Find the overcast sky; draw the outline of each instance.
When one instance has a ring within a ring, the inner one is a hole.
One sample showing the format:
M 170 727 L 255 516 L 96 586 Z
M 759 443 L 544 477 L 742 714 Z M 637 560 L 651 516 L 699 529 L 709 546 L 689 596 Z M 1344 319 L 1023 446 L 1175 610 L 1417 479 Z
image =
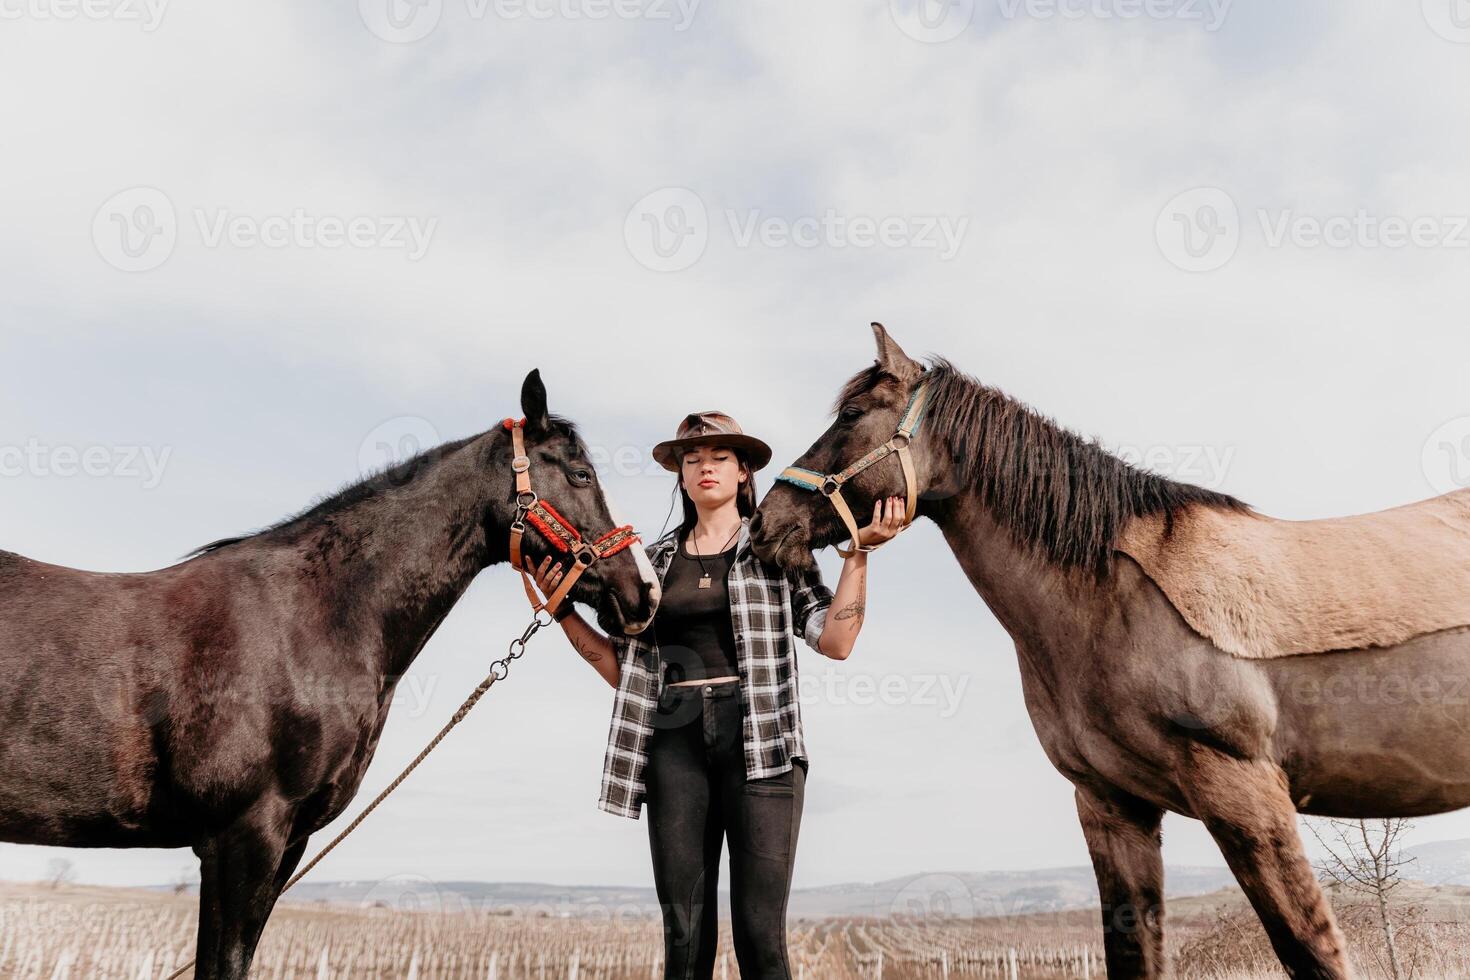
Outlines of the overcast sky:
M 775 447 L 760 489 L 824 427 L 834 391 L 874 356 L 867 322 L 881 319 L 913 356 L 936 353 L 1153 467 L 1239 495 L 1265 512 L 1295 519 L 1383 509 L 1470 482 L 1469 194 L 1464 99 L 1470 72 L 1470 17 L 1450 0 L 1392 4 L 1199 0 L 893 0 L 452 0 L 223 4 L 2 0 L 0 315 L 0 546 L 46 561 L 108 571 L 160 568 L 201 542 L 268 524 L 385 461 L 382 448 L 463 436 L 517 413 L 521 378 L 539 366 L 554 410 L 580 421 L 614 497 L 651 540 L 666 515 L 672 481 L 646 455 L 690 411 L 721 408 Z M 1045 760 L 1024 710 L 1010 641 L 966 582 L 931 524 L 873 556 L 868 623 L 852 660 L 839 664 L 802 652 L 811 771 L 796 886 L 905 874 L 1087 863 L 1068 784 Z M 646 826 L 595 809 L 612 693 L 558 635 L 542 635 L 511 678 L 315 878 L 394 876 L 651 884 Z M 363 789 L 375 793 L 439 726 L 527 617 L 518 583 L 502 567 L 483 574 L 415 664 Z M 187 851 L 67 852 L 83 881 L 168 882 L 194 863 Z M 1164 853 L 1170 863 L 1222 863 L 1198 823 L 1168 817 Z M 0 846 L 0 876 L 37 877 L 58 851 Z M 1413 841 L 1470 836 L 1470 813 L 1417 820 Z

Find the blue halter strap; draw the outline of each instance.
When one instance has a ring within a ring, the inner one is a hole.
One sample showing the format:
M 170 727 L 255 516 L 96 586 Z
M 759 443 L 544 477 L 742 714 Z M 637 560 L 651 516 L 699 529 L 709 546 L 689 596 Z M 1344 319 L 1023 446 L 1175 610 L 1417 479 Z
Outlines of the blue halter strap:
M 914 520 L 917 503 L 917 482 L 908 447 L 924 416 L 928 401 L 928 383 L 919 383 L 912 393 L 893 437 L 838 473 L 824 474 L 798 466 L 789 466 L 775 478 L 807 491 L 821 493 L 830 500 L 849 531 L 851 548 L 835 547 L 841 556 L 848 557 L 857 550 L 872 551 L 879 546 L 861 545 L 858 526 L 849 507 L 841 495 L 841 486 L 865 469 L 892 454 L 898 455 L 903 470 L 907 503 L 904 523 L 900 530 L 907 528 Z

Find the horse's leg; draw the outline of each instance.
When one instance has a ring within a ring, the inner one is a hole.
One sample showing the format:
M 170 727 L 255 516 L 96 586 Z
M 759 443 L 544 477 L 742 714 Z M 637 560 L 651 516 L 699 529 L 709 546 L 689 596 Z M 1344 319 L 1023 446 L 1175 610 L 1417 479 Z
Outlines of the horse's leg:
M 1291 977 L 1319 980 L 1343 980 L 1352 976 L 1342 934 L 1302 848 L 1285 772 L 1266 760 L 1241 758 L 1192 742 L 1187 750 L 1180 787 L 1194 815 L 1202 821 L 1218 843 L 1227 862 L 1261 920 L 1279 958 Z
M 193 977 L 197 980 L 209 980 L 216 975 L 214 965 L 218 957 L 218 942 L 223 929 L 223 919 L 218 894 L 218 883 L 212 871 L 212 862 L 205 842 L 200 842 L 193 848 L 200 861 L 200 880 L 197 937 Z
M 309 837 L 302 837 L 287 846 L 278 869 L 276 885 L 278 896 L 284 890 L 287 883 L 294 874 L 308 844 Z
M 1105 798 L 1079 786 L 1075 791 L 1078 814 L 1096 874 L 1101 902 L 1107 975 L 1112 980 L 1153 980 L 1165 973 L 1163 942 L 1163 870 L 1160 829 L 1162 809 L 1122 793 Z
M 262 931 L 289 871 L 282 870 L 288 856 L 299 861 L 305 840 L 287 846 L 289 822 L 276 816 L 277 807 L 266 807 L 250 812 L 219 834 L 204 840 L 196 849 L 201 858 L 201 911 L 196 980 L 245 980 Z

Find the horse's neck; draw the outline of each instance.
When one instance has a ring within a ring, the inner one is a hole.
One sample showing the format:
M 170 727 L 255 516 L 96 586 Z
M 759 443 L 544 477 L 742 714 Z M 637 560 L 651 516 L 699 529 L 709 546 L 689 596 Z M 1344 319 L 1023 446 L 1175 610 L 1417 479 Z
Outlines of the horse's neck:
M 1059 642 L 1063 637 L 1076 635 L 1077 629 L 1088 629 L 1099 605 L 1096 584 L 1085 573 L 1069 572 L 1022 547 L 972 491 L 967 491 L 925 507 L 926 515 L 935 520 L 972 585 L 1018 645 L 1033 651 L 1053 650 L 1067 645 Z
M 328 621 L 341 640 L 369 653 L 387 676 L 401 675 L 478 573 L 490 562 L 492 551 L 484 524 L 483 475 L 469 465 L 470 449 L 437 461 L 410 483 L 354 504 L 350 511 L 320 525 L 297 546 L 308 565 L 307 584 L 316 589 Z M 329 566 L 319 575 L 309 566 L 317 561 Z

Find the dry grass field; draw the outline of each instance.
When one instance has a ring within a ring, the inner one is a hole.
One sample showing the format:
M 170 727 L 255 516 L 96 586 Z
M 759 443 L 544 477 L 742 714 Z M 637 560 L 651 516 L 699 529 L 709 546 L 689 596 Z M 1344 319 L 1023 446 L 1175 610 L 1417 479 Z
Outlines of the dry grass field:
M 658 926 L 645 915 L 574 917 L 465 911 L 433 912 L 283 903 L 267 929 L 254 975 L 275 980 L 315 980 L 319 978 L 606 980 L 657 980 L 660 967 Z M 1102 978 L 1101 935 L 1093 911 L 1080 911 L 999 918 L 851 918 L 793 922 L 793 962 L 807 980 L 928 980 L 932 978 Z M 0 885 L 0 977 L 30 980 L 158 980 L 192 954 L 195 902 L 191 896 L 74 886 Z M 1223 893 L 1172 902 L 1169 913 L 1170 942 L 1178 976 L 1187 980 L 1251 980 L 1280 977 L 1264 936 L 1238 893 Z M 1470 889 L 1429 889 L 1409 885 L 1399 911 L 1400 953 L 1418 978 L 1470 978 Z M 1362 907 L 1342 902 L 1338 909 L 1363 977 L 1385 977 L 1378 924 Z M 727 934 L 716 977 L 738 978 Z

